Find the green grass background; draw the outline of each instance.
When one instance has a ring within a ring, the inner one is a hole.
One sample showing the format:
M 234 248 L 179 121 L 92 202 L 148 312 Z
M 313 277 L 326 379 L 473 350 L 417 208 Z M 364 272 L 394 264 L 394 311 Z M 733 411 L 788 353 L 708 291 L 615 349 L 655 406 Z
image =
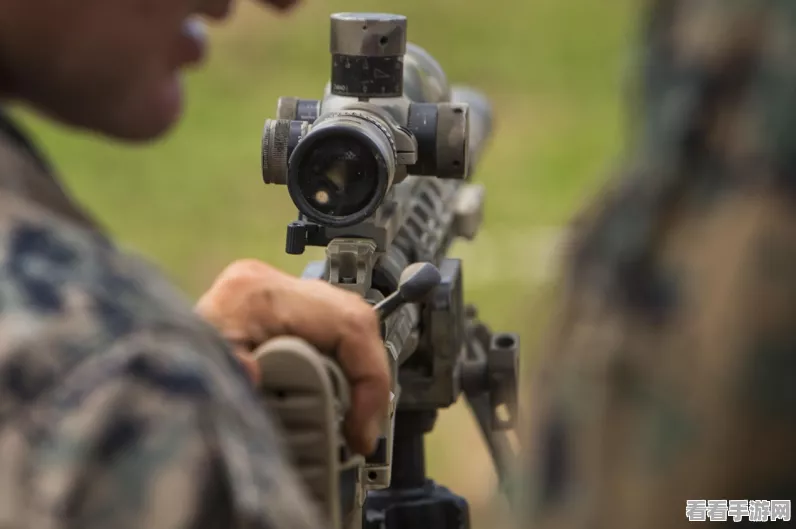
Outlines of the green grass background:
M 470 84 L 491 96 L 497 126 L 476 178 L 487 186 L 486 222 L 476 243 L 457 244 L 455 254 L 464 258 L 466 294 L 494 329 L 520 332 L 526 360 L 531 358 L 540 328 L 548 314 L 545 308 L 550 234 L 555 234 L 604 180 L 621 151 L 626 114 L 625 104 L 633 41 L 637 34 L 636 3 L 629 0 L 401 0 L 338 0 L 323 2 L 309 0 L 286 19 L 248 3 L 239 5 L 233 20 L 213 30 L 213 47 L 208 66 L 188 77 L 189 98 L 185 120 L 166 140 L 144 147 L 120 146 L 58 128 L 29 115 L 24 117 L 56 164 L 76 197 L 125 245 L 149 257 L 193 297 L 199 295 L 223 266 L 239 257 L 257 257 L 298 274 L 318 250 L 299 257 L 284 255 L 285 226 L 296 214 L 285 188 L 262 185 L 259 170 L 259 145 L 263 120 L 273 116 L 279 95 L 319 97 L 329 74 L 328 14 L 339 11 L 388 11 L 408 15 L 410 40 L 424 47 L 439 60 L 452 83 Z M 487 517 L 494 478 L 483 446 L 464 408 L 458 406 L 442 415 L 428 448 L 430 474 L 471 500 L 475 520 Z

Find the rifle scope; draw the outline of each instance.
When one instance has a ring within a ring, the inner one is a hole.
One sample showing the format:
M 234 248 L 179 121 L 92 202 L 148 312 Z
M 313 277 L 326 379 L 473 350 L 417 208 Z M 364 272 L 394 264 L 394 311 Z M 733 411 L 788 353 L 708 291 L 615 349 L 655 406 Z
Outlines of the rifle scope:
M 469 106 L 451 101 L 447 81 L 439 64 L 421 48 L 406 42 L 406 17 L 383 14 L 342 13 L 331 16 L 330 50 L 332 57 L 331 78 L 322 101 L 285 97 L 279 98 L 278 119 L 265 121 L 262 145 L 262 170 L 265 183 L 287 185 L 290 196 L 300 213 L 308 220 L 327 227 L 345 227 L 360 223 L 375 213 L 392 187 L 408 175 L 463 179 L 468 176 Z

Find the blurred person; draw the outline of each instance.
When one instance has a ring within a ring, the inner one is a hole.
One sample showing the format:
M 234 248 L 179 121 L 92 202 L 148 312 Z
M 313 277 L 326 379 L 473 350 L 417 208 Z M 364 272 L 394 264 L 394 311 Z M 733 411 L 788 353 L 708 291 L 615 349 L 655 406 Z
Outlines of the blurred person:
M 532 386 L 529 445 L 530 511 L 524 527 L 540 529 L 670 529 L 692 527 L 689 518 L 740 527 L 787 516 L 782 505 L 766 502 L 796 498 L 796 135 L 796 3 L 789 1 L 653 0 L 644 16 L 636 131 L 625 170 L 573 225 L 560 301 Z
M 104 231 L 62 190 L 48 163 L 5 115 L 0 121 L 0 523 L 3 527 L 107 529 L 315 528 L 322 527 L 281 452 L 274 428 L 253 390 L 259 374 L 248 353 L 272 336 L 294 334 L 337 356 L 353 385 L 353 408 L 345 423 L 349 442 L 359 453 L 368 453 L 378 437 L 377 418 L 390 398 L 388 370 L 375 314 L 363 299 L 319 281 L 301 281 L 258 261 L 244 260 L 229 265 L 194 308 L 157 272 L 117 249 Z M 225 18 L 230 0 L 3 0 L 0 4 L 0 92 L 4 103 L 21 102 L 67 125 L 123 141 L 149 141 L 164 135 L 178 120 L 182 109 L 181 70 L 202 60 L 204 42 L 193 17 Z M 285 9 L 293 0 L 271 0 L 264 2 Z

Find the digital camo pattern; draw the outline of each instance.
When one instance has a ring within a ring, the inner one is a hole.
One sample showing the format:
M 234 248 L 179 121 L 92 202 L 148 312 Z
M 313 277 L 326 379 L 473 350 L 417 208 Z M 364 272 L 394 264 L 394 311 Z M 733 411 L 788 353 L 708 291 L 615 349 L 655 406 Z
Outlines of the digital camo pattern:
M 791 0 L 655 0 L 645 14 L 637 133 L 626 170 L 575 224 L 558 311 L 533 383 L 529 457 L 530 511 L 524 525 L 536 529 L 672 529 L 691 526 L 686 517 L 687 500 L 780 500 L 796 498 L 796 147 L 796 3 Z M 728 522 L 737 529 L 751 522 Z
M 154 271 L 115 250 L 73 206 L 9 130 L 7 122 L 0 143 L 0 526 L 9 528 L 74 529 L 210 529 L 319 528 L 297 480 L 283 459 L 276 434 L 237 362 L 216 333 L 193 316 L 190 304 Z

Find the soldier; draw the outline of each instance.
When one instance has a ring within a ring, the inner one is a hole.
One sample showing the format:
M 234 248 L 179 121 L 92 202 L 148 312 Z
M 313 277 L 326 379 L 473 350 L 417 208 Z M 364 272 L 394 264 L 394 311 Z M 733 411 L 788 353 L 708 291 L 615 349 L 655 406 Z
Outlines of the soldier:
M 780 509 L 779 521 L 791 517 L 784 501 L 796 496 L 796 187 L 796 4 L 792 1 L 653 0 L 646 14 L 643 37 L 638 134 L 624 173 L 574 225 L 560 304 L 540 368 L 534 376 L 530 443 L 531 511 L 526 526 L 536 529 L 673 529 L 692 526 L 687 517 L 735 525 L 773 518 L 773 505 Z
M 246 354 L 273 335 L 297 335 L 336 356 L 353 383 L 353 409 L 346 422 L 349 443 L 365 454 L 379 436 L 377 419 L 389 400 L 389 376 L 376 317 L 362 298 L 320 282 L 299 281 L 255 260 L 231 264 L 194 308 L 155 271 L 117 249 L 98 225 L 73 203 L 54 178 L 46 162 L 7 118 L 0 119 L 0 523 L 3 527 L 148 529 L 167 528 L 314 528 L 321 527 L 279 449 L 272 425 L 252 389 L 259 373 Z M 197 15 L 220 19 L 228 12 L 229 0 L 3 0 L 0 4 L 0 92 L 4 101 L 21 101 L 63 123 L 124 140 L 150 140 L 163 134 L 178 120 L 181 106 L 180 70 L 201 59 L 203 42 L 186 21 Z M 292 0 L 269 0 L 278 7 L 287 7 Z

